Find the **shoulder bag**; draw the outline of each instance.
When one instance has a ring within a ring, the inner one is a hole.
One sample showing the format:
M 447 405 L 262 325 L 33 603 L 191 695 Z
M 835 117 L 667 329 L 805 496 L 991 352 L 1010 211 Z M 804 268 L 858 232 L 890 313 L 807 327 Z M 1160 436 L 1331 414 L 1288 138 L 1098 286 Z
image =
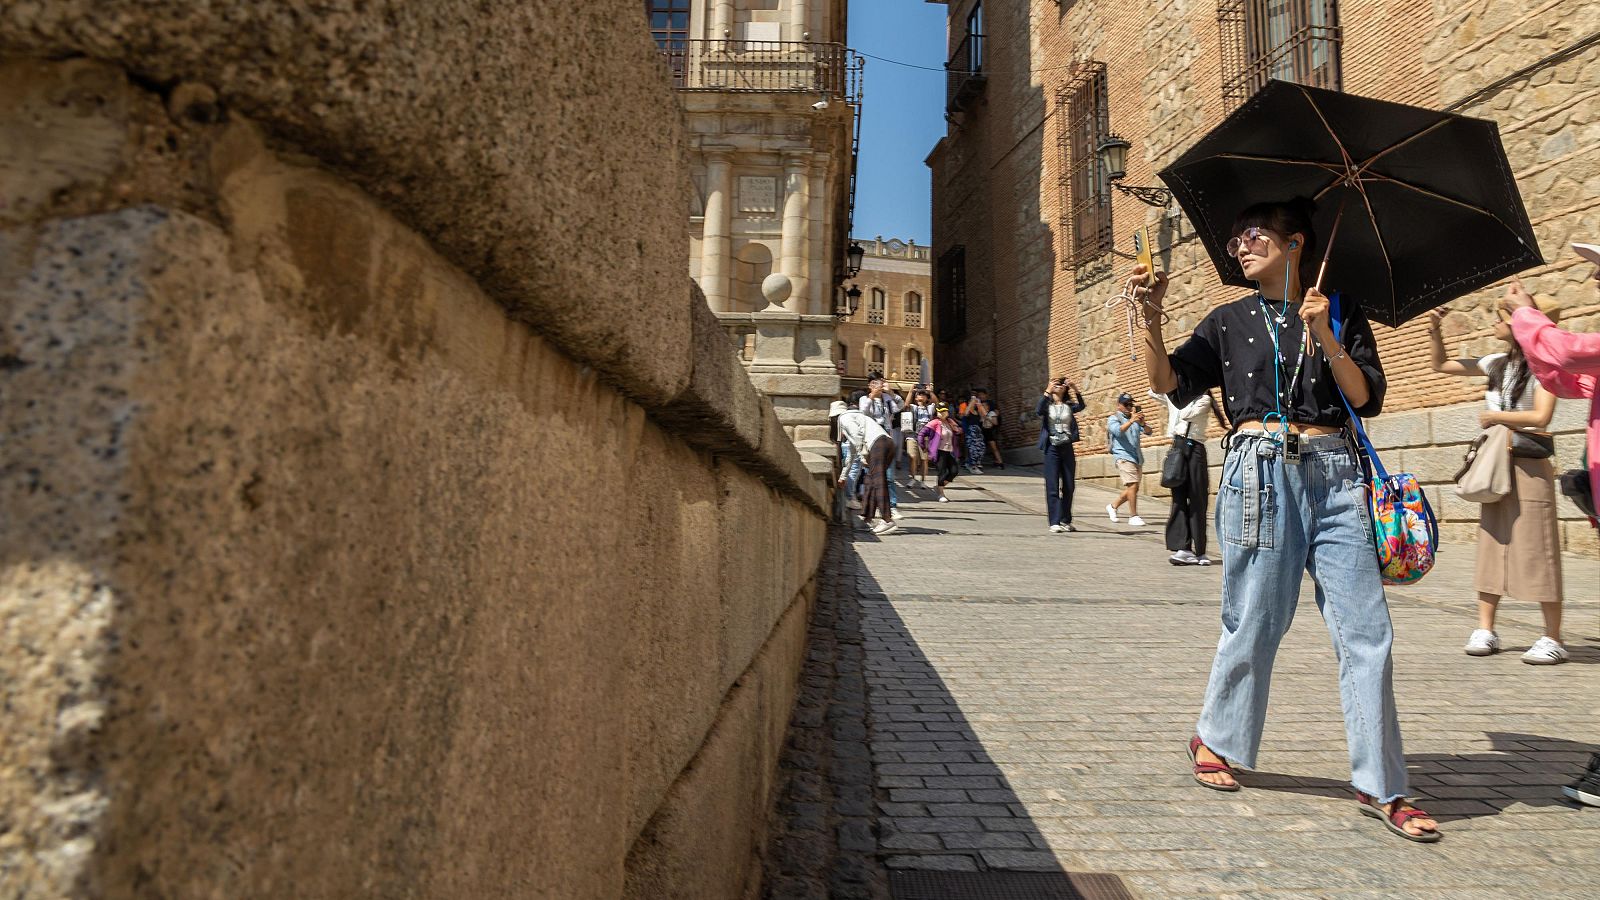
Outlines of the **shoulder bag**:
M 1455 477 L 1455 491 L 1463 500 L 1479 503 L 1495 503 L 1510 493 L 1512 485 L 1510 455 L 1510 429 L 1503 425 L 1493 425 L 1483 431 L 1470 445 L 1461 469 Z
M 1375 551 L 1383 583 L 1390 585 L 1411 584 L 1421 579 L 1433 567 L 1439 541 L 1437 520 L 1417 479 L 1410 473 L 1388 474 L 1359 419 L 1340 388 L 1340 394 L 1359 442 L 1359 454 L 1366 482 L 1368 511 Z M 1332 327 L 1335 334 L 1343 337 L 1339 295 L 1336 291 L 1330 298 Z
M 1171 489 L 1175 489 L 1182 486 L 1186 483 L 1186 468 L 1184 464 L 1184 455 L 1187 451 L 1182 438 L 1176 438 L 1168 449 L 1163 461 L 1160 482 L 1161 486 Z

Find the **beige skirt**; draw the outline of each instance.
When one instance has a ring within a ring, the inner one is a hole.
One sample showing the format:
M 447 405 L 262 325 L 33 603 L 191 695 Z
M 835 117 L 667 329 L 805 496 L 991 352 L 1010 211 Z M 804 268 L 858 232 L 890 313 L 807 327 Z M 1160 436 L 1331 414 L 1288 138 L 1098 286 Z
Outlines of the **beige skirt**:
M 1498 502 L 1482 505 L 1476 567 L 1476 589 L 1481 592 L 1538 602 L 1560 602 L 1562 597 L 1562 576 L 1553 466 L 1550 460 L 1512 457 L 1512 491 Z

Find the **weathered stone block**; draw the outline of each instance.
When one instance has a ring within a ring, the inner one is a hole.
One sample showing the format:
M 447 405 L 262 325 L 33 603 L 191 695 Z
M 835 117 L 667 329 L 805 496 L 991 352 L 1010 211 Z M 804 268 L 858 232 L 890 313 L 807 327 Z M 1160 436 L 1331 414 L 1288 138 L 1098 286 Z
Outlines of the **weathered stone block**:
M 1364 424 L 1370 439 L 1380 451 L 1393 448 L 1425 446 L 1432 443 L 1430 416 L 1427 410 L 1414 410 L 1383 415 Z

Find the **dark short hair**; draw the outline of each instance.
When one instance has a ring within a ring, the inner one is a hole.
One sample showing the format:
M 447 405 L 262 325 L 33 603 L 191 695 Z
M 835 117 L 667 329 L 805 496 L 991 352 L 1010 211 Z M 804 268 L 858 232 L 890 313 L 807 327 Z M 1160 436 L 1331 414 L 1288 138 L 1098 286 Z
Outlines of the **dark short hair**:
M 867 396 L 867 392 L 861 389 L 857 389 L 851 393 L 848 402 L 852 408 L 859 406 L 860 400 Z
M 1254 204 L 1241 211 L 1235 219 L 1232 234 L 1237 235 L 1251 226 L 1266 229 L 1286 237 L 1296 233 L 1303 235 L 1302 243 L 1296 249 L 1302 289 L 1309 288 L 1317 266 L 1316 251 L 1318 241 L 1313 222 L 1316 209 L 1316 202 L 1304 196 L 1284 201 L 1273 201 Z

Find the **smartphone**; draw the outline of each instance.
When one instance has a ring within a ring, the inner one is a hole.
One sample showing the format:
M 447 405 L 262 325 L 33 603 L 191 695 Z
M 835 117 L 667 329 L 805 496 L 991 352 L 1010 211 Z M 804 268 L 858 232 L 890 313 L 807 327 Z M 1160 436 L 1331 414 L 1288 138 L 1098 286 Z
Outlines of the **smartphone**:
M 1149 226 L 1143 226 L 1133 231 L 1133 245 L 1137 262 L 1146 268 L 1145 287 L 1154 287 L 1156 283 L 1155 271 L 1149 234 Z

